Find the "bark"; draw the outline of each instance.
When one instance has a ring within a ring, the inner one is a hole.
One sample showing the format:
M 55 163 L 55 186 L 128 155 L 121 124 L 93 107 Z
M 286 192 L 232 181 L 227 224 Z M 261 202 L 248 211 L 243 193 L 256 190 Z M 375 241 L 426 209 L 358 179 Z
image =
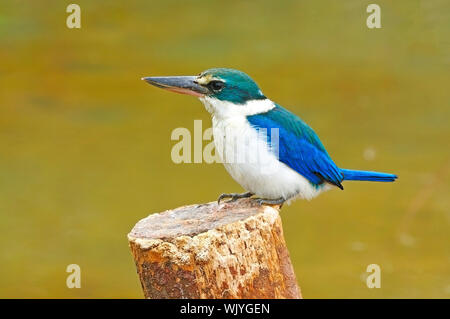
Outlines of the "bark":
M 283 235 L 282 225 L 278 206 L 260 206 L 251 199 L 242 199 L 234 202 L 224 202 L 219 205 L 215 202 L 205 204 L 185 206 L 149 216 L 139 221 L 128 235 L 129 244 L 133 255 L 145 298 L 301 298 L 300 292 Z

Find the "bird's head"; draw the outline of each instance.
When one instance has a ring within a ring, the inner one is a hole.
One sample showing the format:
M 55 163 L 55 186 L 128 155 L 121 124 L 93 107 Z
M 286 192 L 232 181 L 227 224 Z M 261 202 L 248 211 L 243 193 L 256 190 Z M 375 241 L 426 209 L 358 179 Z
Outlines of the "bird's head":
M 233 112 L 237 112 L 245 114 L 255 114 L 271 108 L 273 103 L 268 104 L 268 100 L 264 95 L 256 83 L 246 74 L 238 70 L 223 68 L 213 68 L 205 71 L 196 76 L 176 76 L 154 77 L 146 77 L 142 79 L 157 87 L 182 94 L 186 94 L 198 97 L 205 105 L 208 111 L 214 114 L 220 113 L 223 114 Z

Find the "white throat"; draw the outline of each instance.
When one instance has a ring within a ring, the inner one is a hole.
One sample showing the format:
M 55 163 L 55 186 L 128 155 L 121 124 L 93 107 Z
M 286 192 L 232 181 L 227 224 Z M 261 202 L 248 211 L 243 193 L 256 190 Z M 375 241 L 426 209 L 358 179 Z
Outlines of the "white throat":
M 267 99 L 255 100 L 250 100 L 243 104 L 235 104 L 231 102 L 227 101 L 222 101 L 211 97 L 206 96 L 198 98 L 204 105 L 207 111 L 215 118 L 220 119 L 224 119 L 237 116 L 242 117 L 266 112 L 276 107 L 275 105 L 271 100 Z

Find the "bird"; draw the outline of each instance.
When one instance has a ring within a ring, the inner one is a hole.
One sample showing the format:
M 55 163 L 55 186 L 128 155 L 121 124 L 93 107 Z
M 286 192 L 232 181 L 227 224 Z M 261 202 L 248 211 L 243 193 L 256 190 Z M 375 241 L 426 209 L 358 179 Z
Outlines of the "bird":
M 211 115 L 214 146 L 225 168 L 232 178 L 247 191 L 243 193 L 224 193 L 219 196 L 218 203 L 225 199 L 231 201 L 256 196 L 255 200 L 261 205 L 282 205 L 296 199 L 310 200 L 327 190 L 334 188 L 344 189 L 342 182 L 348 181 L 392 182 L 397 179 L 397 175 L 387 173 L 339 168 L 332 159 L 317 135 L 301 118 L 265 96 L 255 81 L 244 72 L 227 68 L 211 68 L 195 76 L 174 76 L 144 77 L 143 80 L 152 85 L 173 92 L 190 95 L 198 98 Z

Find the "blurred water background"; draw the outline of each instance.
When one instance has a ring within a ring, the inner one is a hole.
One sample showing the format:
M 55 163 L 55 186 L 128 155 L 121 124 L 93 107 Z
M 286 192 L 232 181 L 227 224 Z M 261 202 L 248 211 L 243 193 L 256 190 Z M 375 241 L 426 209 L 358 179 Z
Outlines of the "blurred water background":
M 197 99 L 161 91 L 139 80 L 144 75 L 193 75 L 212 67 L 232 67 L 252 75 L 268 97 L 295 112 L 315 129 L 337 164 L 343 167 L 398 173 L 399 181 L 391 184 L 346 182 L 345 191 L 333 190 L 312 201 L 298 201 L 282 209 L 285 235 L 299 282 L 305 298 L 399 298 L 450 297 L 450 223 L 449 90 L 449 1 L 404 0 L 375 2 L 381 6 L 382 29 L 370 30 L 366 25 L 368 1 L 137 1 L 75 1 L 81 6 L 82 29 L 66 28 L 66 1 L 5 1 L 0 2 L 0 297 L 73 298 L 143 297 L 125 236 L 137 221 L 151 213 L 189 204 L 215 200 L 219 193 L 241 191 L 240 186 L 232 180 L 220 164 L 174 164 L 170 159 L 172 129 L 179 127 L 193 128 L 194 119 L 202 119 L 206 130 L 211 118 Z M 82 289 L 67 289 L 65 266 L 79 263 L 82 273 Z M 381 265 L 381 289 L 368 289 L 365 283 L 366 266 L 373 263 Z

